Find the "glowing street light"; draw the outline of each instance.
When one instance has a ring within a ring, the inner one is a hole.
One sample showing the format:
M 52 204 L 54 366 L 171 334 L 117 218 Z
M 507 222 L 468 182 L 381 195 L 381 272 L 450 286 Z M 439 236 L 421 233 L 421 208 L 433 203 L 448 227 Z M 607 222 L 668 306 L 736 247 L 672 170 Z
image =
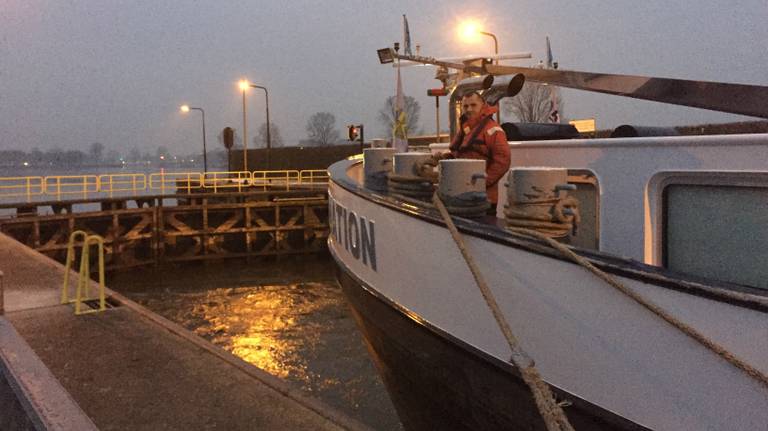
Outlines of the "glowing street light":
M 245 79 L 239 80 L 239 87 L 242 92 L 242 100 L 243 122 L 243 171 L 247 171 L 247 131 L 246 108 L 246 92 L 251 84 Z
M 458 29 L 460 37 L 465 41 L 472 43 L 477 42 L 478 38 L 478 35 L 483 35 L 491 37 L 494 42 L 494 51 L 497 57 L 499 52 L 497 36 L 492 33 L 481 30 L 481 25 L 474 21 L 465 21 L 460 24 Z M 495 64 L 498 64 L 498 58 L 495 59 Z
M 204 168 L 204 172 L 207 172 L 207 158 L 206 143 L 205 120 L 204 109 L 196 107 L 191 107 L 188 105 L 181 105 L 180 109 L 182 113 L 187 113 L 191 110 L 199 110 L 202 115 L 202 123 L 203 145 Z

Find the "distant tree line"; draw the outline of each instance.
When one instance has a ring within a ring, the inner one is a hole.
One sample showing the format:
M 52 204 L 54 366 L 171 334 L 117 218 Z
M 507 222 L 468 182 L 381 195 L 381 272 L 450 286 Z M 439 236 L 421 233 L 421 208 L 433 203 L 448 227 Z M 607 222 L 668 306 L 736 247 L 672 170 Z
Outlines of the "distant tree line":
M 202 165 L 203 157 L 202 152 L 184 155 L 173 154 L 164 146 L 159 146 L 152 152 L 146 150 L 141 151 L 137 148 L 133 148 L 124 153 L 111 149 L 106 151 L 103 144 L 95 143 L 90 145 L 88 151 L 74 150 L 64 150 L 59 148 L 49 149 L 44 151 L 34 147 L 31 151 L 15 150 L 0 150 L 0 166 L 5 167 L 31 166 L 44 167 L 48 166 L 67 167 L 107 166 L 119 167 L 129 165 L 150 165 L 154 164 L 171 165 Z M 209 169 L 213 167 L 219 168 L 228 166 L 226 152 L 223 148 L 208 150 Z

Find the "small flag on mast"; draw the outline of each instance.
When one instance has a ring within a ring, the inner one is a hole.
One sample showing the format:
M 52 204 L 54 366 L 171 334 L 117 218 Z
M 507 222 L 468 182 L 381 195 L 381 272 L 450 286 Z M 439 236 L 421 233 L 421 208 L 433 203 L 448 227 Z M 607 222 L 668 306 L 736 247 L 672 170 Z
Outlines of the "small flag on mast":
M 403 14 L 403 25 L 404 37 L 403 35 L 404 41 L 404 55 L 413 55 L 411 48 L 411 42 L 409 28 L 407 19 L 405 14 Z

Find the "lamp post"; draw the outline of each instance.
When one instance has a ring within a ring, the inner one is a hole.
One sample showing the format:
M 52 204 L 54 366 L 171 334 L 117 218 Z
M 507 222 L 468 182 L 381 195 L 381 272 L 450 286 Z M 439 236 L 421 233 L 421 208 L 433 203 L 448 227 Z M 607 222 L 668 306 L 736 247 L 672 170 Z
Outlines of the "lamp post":
M 243 122 L 243 171 L 247 171 L 247 131 L 246 108 L 246 91 L 249 87 L 249 84 L 247 80 L 244 79 L 239 82 L 239 87 L 242 92 L 242 100 Z
M 202 126 L 203 148 L 204 168 L 204 172 L 207 172 L 207 157 L 206 142 L 205 119 L 205 114 L 203 108 L 195 107 L 191 107 L 187 105 L 184 105 L 180 107 L 182 113 L 187 113 L 191 110 L 199 110 L 202 115 Z
M 479 31 L 480 34 L 488 36 L 492 38 L 493 38 L 494 44 L 494 50 L 496 57 L 494 61 L 494 62 L 497 66 L 499 61 L 498 57 L 499 51 L 498 46 L 498 42 L 497 37 L 493 34 L 489 32 L 483 31 Z
M 266 113 L 267 135 L 267 149 L 271 151 L 271 134 L 270 127 L 269 106 L 268 91 L 266 87 L 261 86 L 253 84 L 251 84 L 250 87 L 257 88 L 264 90 L 265 94 L 266 106 Z

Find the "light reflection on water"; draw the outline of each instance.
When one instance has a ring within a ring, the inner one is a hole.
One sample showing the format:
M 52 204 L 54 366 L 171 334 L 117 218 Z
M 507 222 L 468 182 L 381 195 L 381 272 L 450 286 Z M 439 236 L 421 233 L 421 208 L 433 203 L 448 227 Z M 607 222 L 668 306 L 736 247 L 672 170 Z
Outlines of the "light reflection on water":
M 304 391 L 341 410 L 376 429 L 397 430 L 401 428 L 395 412 L 365 348 L 363 341 L 348 310 L 340 289 L 333 278 L 328 258 L 315 261 L 289 261 L 267 265 L 244 265 L 238 262 L 226 262 L 205 266 L 167 268 L 163 270 L 148 269 L 116 275 L 108 284 L 151 310 L 181 325 L 248 362 L 276 376 L 298 385 Z
M 197 334 L 223 347 L 243 359 L 276 376 L 309 383 L 310 379 L 304 359 L 300 354 L 306 350 L 314 350 L 320 342 L 324 327 L 306 317 L 333 306 L 338 292 L 321 283 L 303 283 L 305 284 L 272 285 L 231 289 L 216 289 L 206 292 L 192 310 L 192 315 L 199 315 L 206 323 L 194 329 Z

